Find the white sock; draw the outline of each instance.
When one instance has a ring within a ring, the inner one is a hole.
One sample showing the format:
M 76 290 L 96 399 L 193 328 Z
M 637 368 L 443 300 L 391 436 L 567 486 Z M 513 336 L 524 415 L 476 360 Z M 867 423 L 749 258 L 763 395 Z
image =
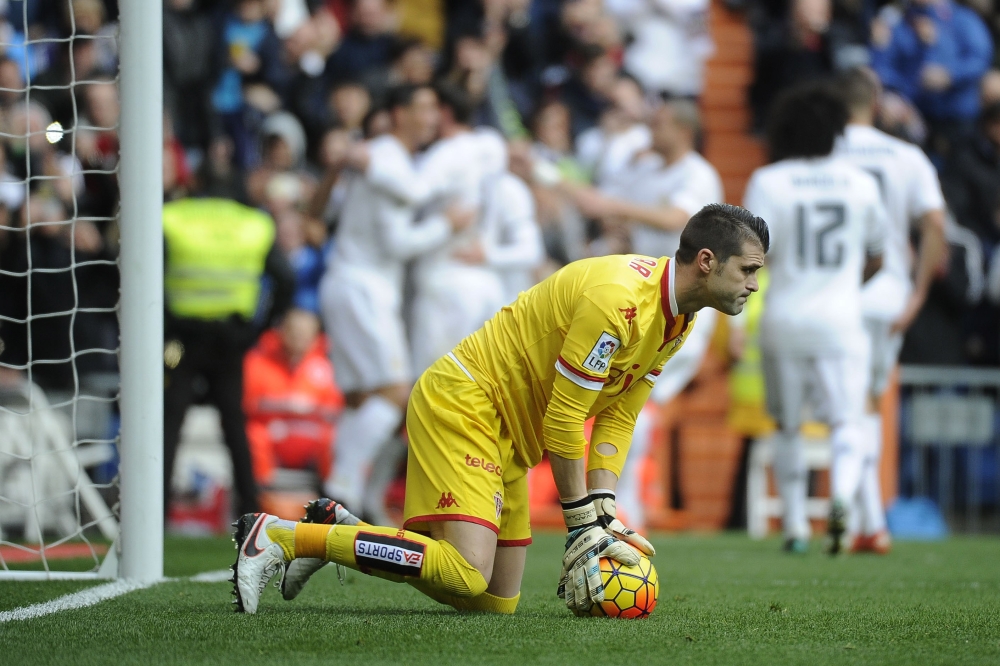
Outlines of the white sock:
M 860 497 L 863 515 L 862 524 L 862 532 L 867 535 L 873 535 L 885 529 L 886 525 L 880 482 L 880 461 L 882 446 L 882 422 L 879 414 L 866 414 L 864 426 L 867 443 L 864 467 L 861 480 Z
M 377 453 L 371 465 L 371 470 L 362 500 L 362 506 L 367 520 L 377 525 L 388 526 L 392 524 L 385 507 L 385 496 L 388 489 L 393 480 L 401 462 L 407 455 L 406 444 L 399 438 L 394 436 L 389 438 Z
M 641 464 L 647 454 L 653 434 L 654 412 L 649 409 L 642 409 L 638 415 L 633 433 L 631 445 L 616 490 L 616 502 L 620 519 L 623 515 L 627 525 L 632 529 L 642 532 L 645 525 L 645 513 L 641 497 Z
M 852 508 L 853 503 L 859 492 L 863 467 L 865 458 L 865 449 L 864 433 L 860 424 L 851 423 L 833 427 L 831 433 L 832 456 L 831 475 L 832 497 L 843 502 L 848 511 Z
M 395 433 L 401 423 L 404 411 L 393 402 L 378 395 L 372 395 L 357 409 L 346 409 L 339 422 L 333 470 L 324 485 L 325 492 L 347 506 L 349 510 L 357 510 L 361 505 L 371 463 L 383 446 Z
M 811 531 L 806 510 L 808 487 L 808 470 L 806 465 L 802 443 L 798 435 L 778 431 L 774 437 L 774 450 L 773 467 L 775 478 L 783 504 L 783 529 L 786 538 L 808 539 Z

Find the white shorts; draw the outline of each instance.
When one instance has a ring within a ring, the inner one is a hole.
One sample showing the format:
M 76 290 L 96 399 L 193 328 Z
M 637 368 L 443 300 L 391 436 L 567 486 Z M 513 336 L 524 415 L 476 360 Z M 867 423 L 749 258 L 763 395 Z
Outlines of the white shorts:
M 414 376 L 419 376 L 438 359 L 448 353 L 464 338 L 477 330 L 505 304 L 503 284 L 498 274 L 491 270 L 480 267 L 446 265 L 421 273 L 417 280 L 417 292 L 413 305 L 411 331 Z
M 808 405 L 811 418 L 835 426 L 860 420 L 864 416 L 868 390 L 868 361 L 866 352 L 808 357 L 775 354 L 764 351 L 762 360 L 765 382 L 767 409 L 785 432 L 798 432 L 804 419 L 803 410 Z
M 405 384 L 411 382 L 411 373 L 406 336 L 401 314 L 401 298 L 397 289 L 383 278 L 364 271 L 333 267 L 324 277 L 320 285 L 320 308 L 325 327 L 331 341 L 331 359 L 335 369 L 338 386 L 345 392 L 368 391 L 396 384 Z
M 888 385 L 890 375 L 897 362 L 903 342 L 903 335 L 890 333 L 892 322 L 888 320 L 871 318 L 865 318 L 864 323 L 865 329 L 870 345 L 870 365 L 869 392 L 876 397 L 881 397 Z
M 895 321 L 902 315 L 911 291 L 911 286 L 909 282 L 897 276 L 886 271 L 879 271 L 873 278 L 863 285 L 861 303 L 864 317 L 889 321 Z

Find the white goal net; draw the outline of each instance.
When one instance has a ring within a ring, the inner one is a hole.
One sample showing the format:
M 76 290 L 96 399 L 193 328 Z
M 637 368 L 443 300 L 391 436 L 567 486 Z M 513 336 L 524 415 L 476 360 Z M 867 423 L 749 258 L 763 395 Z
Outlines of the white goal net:
M 124 234 L 119 218 L 119 32 L 116 16 L 108 16 L 104 0 L 63 0 L 46 3 L 23 0 L 0 0 L 0 277 L 0 577 L 118 576 L 120 411 L 119 406 L 119 247 Z M 159 2 L 121 1 L 123 5 L 159 11 Z

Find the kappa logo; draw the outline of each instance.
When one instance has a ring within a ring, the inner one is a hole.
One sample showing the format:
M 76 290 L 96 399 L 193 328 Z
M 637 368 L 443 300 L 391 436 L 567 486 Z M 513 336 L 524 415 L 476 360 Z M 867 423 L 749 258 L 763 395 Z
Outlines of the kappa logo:
M 439 509 L 444 509 L 454 507 L 461 507 L 458 503 L 453 497 L 451 492 L 443 492 L 439 501 L 436 508 Z
M 494 495 L 495 510 L 496 512 L 496 518 L 499 519 L 501 515 L 503 506 L 503 499 L 502 495 L 500 491 L 496 491 Z
M 608 333 L 603 332 L 586 359 L 583 363 L 584 367 L 597 372 L 602 373 L 608 369 L 611 357 L 617 352 L 621 345 L 620 340 Z
M 627 323 L 631 324 L 632 320 L 636 317 L 637 313 L 637 307 L 630 307 L 628 308 L 619 308 L 619 310 L 623 315 Z

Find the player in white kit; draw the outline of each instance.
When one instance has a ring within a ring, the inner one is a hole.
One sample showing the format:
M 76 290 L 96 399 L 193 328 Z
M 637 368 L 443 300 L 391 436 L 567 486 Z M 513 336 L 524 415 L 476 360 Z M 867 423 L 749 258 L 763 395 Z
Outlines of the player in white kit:
M 652 143 L 651 150 L 636 156 L 631 165 L 623 171 L 599 193 L 589 188 L 578 189 L 573 192 L 576 202 L 584 213 L 593 217 L 619 218 L 628 222 L 632 251 L 656 257 L 671 256 L 678 246 L 680 235 L 689 218 L 707 204 L 720 202 L 723 197 L 721 179 L 712 165 L 693 149 L 700 129 L 700 119 L 697 106 L 689 100 L 672 100 L 661 104 L 652 112 L 650 124 Z
M 632 252 L 652 257 L 675 256 L 683 229 L 692 215 L 708 204 L 723 203 L 724 195 L 721 180 L 716 169 L 694 149 L 701 124 L 697 106 L 689 100 L 673 100 L 656 106 L 650 118 L 651 150 L 639 155 L 598 193 L 579 189 L 575 193 L 585 211 L 593 215 L 623 218 L 628 223 Z M 650 405 L 643 409 L 637 420 L 627 460 L 617 485 L 617 503 L 634 527 L 641 532 L 645 519 L 640 493 L 639 465 L 648 451 L 653 436 L 657 410 L 675 397 L 690 381 L 699 369 L 715 329 L 718 313 L 705 310 L 699 316 L 699 321 L 682 348 L 664 367 L 650 395 Z M 609 488 L 592 492 L 613 493 Z
M 469 263 L 482 263 L 496 272 L 502 283 L 504 305 L 512 303 L 520 293 L 532 287 L 537 281 L 534 270 L 546 259 L 541 230 L 538 224 L 533 194 L 525 182 L 508 170 L 508 154 L 507 143 L 500 134 L 488 127 L 475 130 L 479 138 L 481 160 L 488 166 L 483 185 L 483 196 L 479 226 L 479 246 L 473 245 L 455 255 Z
M 340 422 L 334 467 L 324 486 L 325 493 L 351 507 L 360 506 L 371 462 L 401 425 L 412 376 L 406 336 L 402 319 L 402 293 L 405 262 L 440 247 L 473 221 L 469 212 L 454 208 L 416 223 L 416 210 L 434 195 L 431 185 L 419 178 L 411 156 L 435 137 L 439 113 L 436 93 L 428 86 L 403 86 L 390 91 L 389 105 L 394 131 L 368 143 L 368 164 L 364 172 L 351 175 L 328 270 L 320 286 L 321 312 L 332 343 L 331 355 L 347 405 Z
M 861 284 L 879 269 L 885 234 L 885 213 L 875 178 L 845 160 L 831 156 L 836 138 L 842 133 L 847 119 L 846 106 L 830 87 L 810 85 L 788 92 L 776 103 L 767 129 L 773 163 L 754 172 L 747 187 L 744 206 L 767 221 L 772 236 L 768 260 L 770 280 L 760 327 L 767 405 L 779 428 L 775 436 L 774 471 L 784 506 L 785 549 L 794 552 L 806 551 L 810 530 L 805 509 L 808 481 L 800 433 L 804 408 L 811 407 L 813 417 L 830 426 L 833 458 L 831 467 L 832 495 L 829 525 L 831 554 L 841 550 L 848 506 L 857 493 L 862 473 L 856 453 L 864 445 L 864 408 L 868 391 L 867 346 L 862 317 Z
M 441 247 L 419 258 L 414 269 L 415 296 L 412 315 L 411 340 L 415 375 L 419 375 L 439 358 L 447 353 L 466 336 L 474 332 L 508 302 L 503 276 L 490 265 L 484 252 L 485 212 L 488 185 L 506 169 L 506 147 L 500 135 L 487 130 L 473 130 L 468 124 L 473 107 L 465 91 L 448 83 L 439 83 L 436 88 L 441 105 L 441 136 L 420 162 L 421 175 L 427 182 L 440 184 L 437 207 L 451 202 L 476 211 L 476 223 Z M 496 234 L 496 230 L 490 230 L 491 248 Z M 491 225 L 500 221 L 491 217 Z M 509 253 L 502 260 L 510 261 Z M 529 260 L 539 261 L 534 255 Z
M 853 551 L 887 553 L 891 545 L 886 525 L 879 480 L 879 462 L 882 446 L 882 425 L 878 406 L 901 348 L 903 333 L 922 308 L 936 270 L 945 256 L 947 247 L 944 232 L 945 204 L 935 169 L 921 149 L 878 130 L 872 124 L 880 92 L 877 77 L 868 69 L 856 68 L 841 74 L 838 85 L 851 117 L 844 134 L 838 141 L 834 152 L 873 175 L 878 182 L 888 216 L 888 222 L 882 270 L 863 287 L 862 298 L 864 320 L 871 351 L 870 393 L 864 426 L 865 434 L 862 481 L 856 511 L 852 513 Z M 910 233 L 916 227 L 921 235 L 915 270 L 910 255 Z

